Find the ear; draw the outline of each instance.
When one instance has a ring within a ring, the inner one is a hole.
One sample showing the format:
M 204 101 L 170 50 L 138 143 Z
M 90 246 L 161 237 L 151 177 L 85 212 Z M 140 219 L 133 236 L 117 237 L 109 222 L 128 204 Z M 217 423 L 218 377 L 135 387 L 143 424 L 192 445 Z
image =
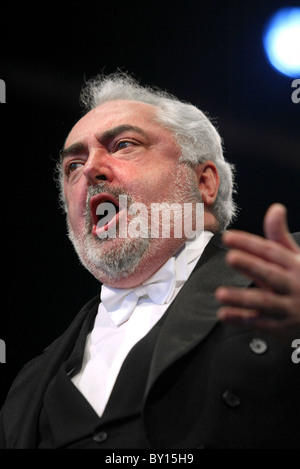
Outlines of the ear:
M 210 161 L 203 163 L 199 164 L 196 169 L 196 173 L 198 180 L 198 184 L 199 190 L 201 194 L 203 202 L 205 206 L 209 206 L 213 204 L 217 196 L 220 183 L 219 175 L 216 167 L 214 163 Z

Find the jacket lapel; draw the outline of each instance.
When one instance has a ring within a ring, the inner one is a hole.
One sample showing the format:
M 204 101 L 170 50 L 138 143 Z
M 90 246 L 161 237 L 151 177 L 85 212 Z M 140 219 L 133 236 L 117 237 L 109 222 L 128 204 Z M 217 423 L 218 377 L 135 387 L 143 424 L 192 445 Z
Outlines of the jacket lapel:
M 146 390 L 146 397 L 153 384 L 164 370 L 177 360 L 196 346 L 208 335 L 218 322 L 216 312 L 220 305 L 214 297 L 214 293 L 217 287 L 223 285 L 228 285 L 240 287 L 249 287 L 251 281 L 229 267 L 225 262 L 225 257 L 227 250 L 221 241 L 221 235 L 215 235 L 208 244 L 190 277 L 166 312 L 166 317 L 154 350 Z

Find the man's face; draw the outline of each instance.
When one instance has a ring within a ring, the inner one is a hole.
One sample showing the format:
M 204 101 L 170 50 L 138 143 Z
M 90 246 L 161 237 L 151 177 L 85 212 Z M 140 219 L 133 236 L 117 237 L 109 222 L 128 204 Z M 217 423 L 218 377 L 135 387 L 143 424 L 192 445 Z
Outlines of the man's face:
M 120 100 L 108 102 L 95 108 L 83 117 L 72 129 L 65 142 L 63 166 L 64 176 L 64 190 L 68 211 L 69 235 L 82 262 L 101 282 L 118 286 L 129 286 L 139 283 L 148 277 L 179 249 L 185 240 L 172 237 L 156 239 L 150 237 L 138 238 L 100 238 L 96 228 L 97 220 L 96 210 L 100 203 L 113 202 L 117 207 L 119 195 L 127 195 L 129 204 L 139 202 L 150 208 L 152 203 L 200 201 L 196 176 L 192 170 L 179 162 L 180 151 L 171 133 L 154 121 L 155 110 L 153 106 L 137 102 Z M 108 225 L 118 225 L 120 213 Z M 133 216 L 127 213 L 127 225 L 132 221 Z

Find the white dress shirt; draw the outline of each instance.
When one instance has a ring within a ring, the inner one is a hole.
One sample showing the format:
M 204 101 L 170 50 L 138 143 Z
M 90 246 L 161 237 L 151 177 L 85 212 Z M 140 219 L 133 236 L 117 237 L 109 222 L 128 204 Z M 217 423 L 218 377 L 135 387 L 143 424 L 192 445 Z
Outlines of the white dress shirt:
M 72 377 L 73 382 L 100 417 L 103 413 L 121 367 L 126 357 L 135 344 L 144 337 L 163 315 L 190 275 L 213 233 L 205 231 L 198 237 L 186 243 L 175 256 L 168 260 L 154 275 L 141 285 L 132 289 L 117 289 L 103 285 L 101 293 L 102 301 L 99 306 L 93 329 L 87 337 L 82 366 L 78 374 Z M 166 284 L 161 287 L 163 279 L 168 277 Z M 104 305 L 106 300 L 110 309 L 108 312 Z M 147 293 L 148 286 L 150 286 L 149 297 Z

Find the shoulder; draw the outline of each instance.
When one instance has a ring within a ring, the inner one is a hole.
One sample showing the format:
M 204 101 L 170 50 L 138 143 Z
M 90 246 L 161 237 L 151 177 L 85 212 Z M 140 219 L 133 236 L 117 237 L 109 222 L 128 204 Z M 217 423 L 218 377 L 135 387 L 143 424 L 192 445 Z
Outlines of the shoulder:
M 68 357 L 77 339 L 78 335 L 84 324 L 88 324 L 94 320 L 97 312 L 99 301 L 99 295 L 91 300 L 81 309 L 65 332 L 53 342 L 39 355 L 27 363 L 20 371 L 16 377 L 9 391 L 5 402 L 1 410 L 1 417 L 3 429 L 13 438 L 13 432 L 27 420 L 34 420 L 40 408 L 45 390 L 51 380 L 61 365 Z
M 22 368 L 15 381 L 13 388 L 17 387 L 19 382 L 30 381 L 32 377 L 38 376 L 39 372 L 46 374 L 45 363 L 49 364 L 63 361 L 64 357 L 69 353 L 70 348 L 72 348 L 78 336 L 78 334 L 84 322 L 89 320 L 93 321 L 99 303 L 99 299 L 98 295 L 84 305 L 76 315 L 74 319 L 66 330 L 57 338 L 43 350 L 41 354 L 31 360 Z

